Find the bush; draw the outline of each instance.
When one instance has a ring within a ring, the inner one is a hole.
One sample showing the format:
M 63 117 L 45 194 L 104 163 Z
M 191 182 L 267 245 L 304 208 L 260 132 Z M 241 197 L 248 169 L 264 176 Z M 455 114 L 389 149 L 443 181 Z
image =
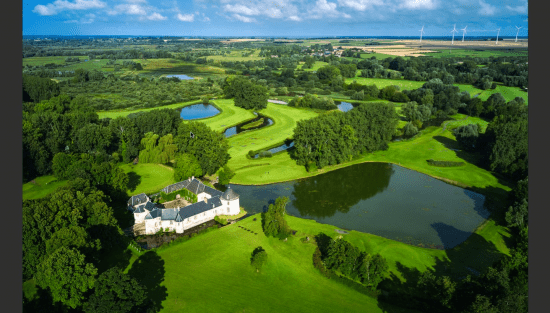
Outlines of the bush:
M 418 133 L 418 129 L 410 122 L 408 122 L 403 128 L 403 135 L 406 137 L 411 137 L 417 134 Z
M 206 95 L 205 95 L 200 98 L 202 103 L 204 104 L 208 104 L 209 102 L 209 97 Z
M 252 150 L 251 149 L 248 153 L 249 157 L 254 158 L 254 157 L 256 153 Z
M 227 226 L 228 222 L 226 219 L 221 218 L 217 216 L 215 216 L 214 220 L 220 224 L 225 226 L 226 224 Z
M 265 250 L 260 246 L 252 251 L 251 264 L 256 269 L 257 273 L 266 262 L 267 260 L 267 254 Z
M 464 162 L 448 161 L 440 161 L 431 159 L 427 160 L 427 161 L 429 165 L 443 167 L 456 167 L 465 165 L 465 163 Z
M 272 157 L 272 152 L 268 151 L 264 151 L 266 150 L 262 151 L 259 153 L 259 157 L 261 158 L 268 157 Z
M 317 166 L 315 162 L 313 161 L 311 161 L 306 164 L 306 170 L 309 172 L 313 172 L 317 170 Z
M 321 253 L 318 246 L 316 249 L 313 255 L 313 263 L 314 267 L 320 271 L 322 275 L 326 277 L 330 277 L 330 274 L 324 265 L 321 258 Z

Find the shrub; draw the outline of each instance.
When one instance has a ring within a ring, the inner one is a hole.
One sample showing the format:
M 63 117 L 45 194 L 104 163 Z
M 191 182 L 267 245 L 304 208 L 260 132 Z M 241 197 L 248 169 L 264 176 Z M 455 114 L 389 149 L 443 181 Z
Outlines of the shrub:
M 209 102 L 209 97 L 206 95 L 205 95 L 200 98 L 202 103 L 204 104 L 208 104 Z
M 248 154 L 252 159 L 254 157 L 256 153 L 252 150 L 251 149 L 248 153 Z
M 222 225 L 224 225 L 224 226 L 228 224 L 228 221 L 225 219 L 221 218 L 217 216 L 213 219 L 217 222 Z
M 259 157 L 261 158 L 268 157 L 272 157 L 272 152 L 268 151 L 262 151 L 259 153 Z
M 309 161 L 306 165 L 306 170 L 309 172 L 313 172 L 317 170 L 317 166 L 315 162 L 313 161 Z
M 256 269 L 257 273 L 266 262 L 267 260 L 267 254 L 265 250 L 260 246 L 259 246 L 252 252 L 251 263 L 251 265 Z
M 321 253 L 319 247 L 316 247 L 316 249 L 313 255 L 313 263 L 314 267 L 320 271 L 322 275 L 326 277 L 330 277 L 330 275 L 328 271 L 324 265 L 321 258 Z
M 443 167 L 456 167 L 465 165 L 465 163 L 464 162 L 448 161 L 440 161 L 431 159 L 427 160 L 427 161 L 429 165 Z
M 403 135 L 406 137 L 411 137 L 417 134 L 418 133 L 418 129 L 410 122 L 408 122 L 403 128 Z

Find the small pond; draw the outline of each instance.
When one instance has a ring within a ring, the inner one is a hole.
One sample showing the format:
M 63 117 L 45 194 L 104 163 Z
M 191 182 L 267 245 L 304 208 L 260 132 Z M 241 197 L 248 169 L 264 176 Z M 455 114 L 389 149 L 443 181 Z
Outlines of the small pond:
M 215 116 L 221 112 L 214 106 L 210 104 L 196 104 L 194 105 L 187 106 L 181 109 L 180 113 L 180 117 L 185 120 L 189 120 L 205 118 Z
M 176 77 L 180 79 L 181 80 L 190 80 L 195 78 L 188 76 L 184 74 L 174 74 L 172 75 L 166 75 L 167 78 Z
M 235 126 L 227 128 L 224 132 L 224 137 L 229 137 L 240 133 L 244 131 L 252 130 L 262 128 L 273 124 L 273 120 L 267 117 L 262 115 L 255 112 L 252 112 L 258 117 L 254 119 L 246 122 L 244 122 Z M 252 123 L 256 123 L 262 119 L 262 123 L 254 126 L 250 127 Z
M 352 103 L 346 102 L 335 101 L 335 103 L 340 111 L 345 112 L 349 111 L 349 110 L 353 109 L 354 105 Z
M 229 185 L 240 197 L 240 205 L 253 214 L 266 210 L 270 202 L 281 196 L 287 196 L 290 200 L 286 208 L 289 215 L 311 219 L 345 229 L 369 233 L 414 245 L 442 249 L 449 249 L 465 241 L 480 224 L 489 217 L 489 213 L 484 207 L 485 196 L 454 186 L 424 174 L 392 164 L 368 162 L 354 165 L 312 177 L 288 182 L 257 186 Z
M 267 150 L 273 154 L 277 152 L 285 150 L 290 148 L 294 146 L 294 142 L 292 140 L 291 142 L 287 144 L 287 143 L 281 145 Z M 254 158 L 258 158 L 259 157 L 259 153 L 257 153 L 254 157 Z

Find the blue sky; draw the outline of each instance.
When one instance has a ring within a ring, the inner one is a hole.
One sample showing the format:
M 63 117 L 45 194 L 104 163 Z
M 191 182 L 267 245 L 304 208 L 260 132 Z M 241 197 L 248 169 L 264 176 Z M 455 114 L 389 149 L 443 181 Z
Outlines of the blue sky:
M 518 36 L 528 36 L 528 0 L 456 0 L 452 1 L 428 0 L 200 0 L 23 0 L 23 35 L 117 35 L 170 36 L 418 36 L 420 28 L 424 25 L 424 36 L 444 36 L 449 34 L 455 23 L 458 30 L 467 26 L 467 35 L 478 36 L 496 35 L 496 29 L 501 27 L 500 36 L 516 36 L 516 25 L 521 28 Z

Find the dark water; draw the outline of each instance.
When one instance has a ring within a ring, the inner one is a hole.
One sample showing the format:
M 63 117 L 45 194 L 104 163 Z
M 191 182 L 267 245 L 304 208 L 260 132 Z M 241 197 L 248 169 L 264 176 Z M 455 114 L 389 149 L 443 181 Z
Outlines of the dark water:
M 244 131 L 252 130 L 262 128 L 273 124 L 273 120 L 269 118 L 255 112 L 252 112 L 258 117 L 250 121 L 246 122 L 244 122 L 235 126 L 228 128 L 224 131 L 224 135 L 225 137 L 229 137 L 240 133 Z M 262 118 L 264 118 L 264 122 L 262 124 L 257 126 L 244 129 L 242 127 L 248 124 L 256 122 Z
M 189 80 L 194 78 L 183 74 L 175 74 L 173 75 L 166 75 L 167 78 L 176 77 L 180 79 L 181 80 Z
M 443 182 L 429 176 L 396 165 L 385 163 L 361 163 L 302 180 L 259 186 L 230 185 L 240 197 L 240 203 L 249 213 L 257 213 L 267 209 L 270 202 L 281 196 L 287 196 L 290 200 L 286 208 L 289 215 L 311 219 L 345 229 L 356 230 L 415 245 L 421 244 L 425 247 L 449 249 L 466 240 L 476 228 L 489 217 L 489 212 L 483 207 L 485 196 Z
M 335 103 L 340 111 L 345 112 L 349 111 L 350 110 L 354 107 L 352 103 L 346 102 L 336 102 L 335 100 Z
M 285 150 L 290 148 L 294 146 L 294 142 L 293 141 L 289 143 L 285 143 L 279 146 L 272 148 L 266 151 L 270 151 L 273 154 L 277 152 Z M 254 158 L 258 158 L 259 157 L 259 153 L 257 153 L 254 157 Z
M 189 120 L 210 117 L 215 116 L 221 112 L 214 106 L 209 104 L 194 104 L 196 105 L 187 106 L 181 109 L 180 113 L 180 117 L 185 120 Z

